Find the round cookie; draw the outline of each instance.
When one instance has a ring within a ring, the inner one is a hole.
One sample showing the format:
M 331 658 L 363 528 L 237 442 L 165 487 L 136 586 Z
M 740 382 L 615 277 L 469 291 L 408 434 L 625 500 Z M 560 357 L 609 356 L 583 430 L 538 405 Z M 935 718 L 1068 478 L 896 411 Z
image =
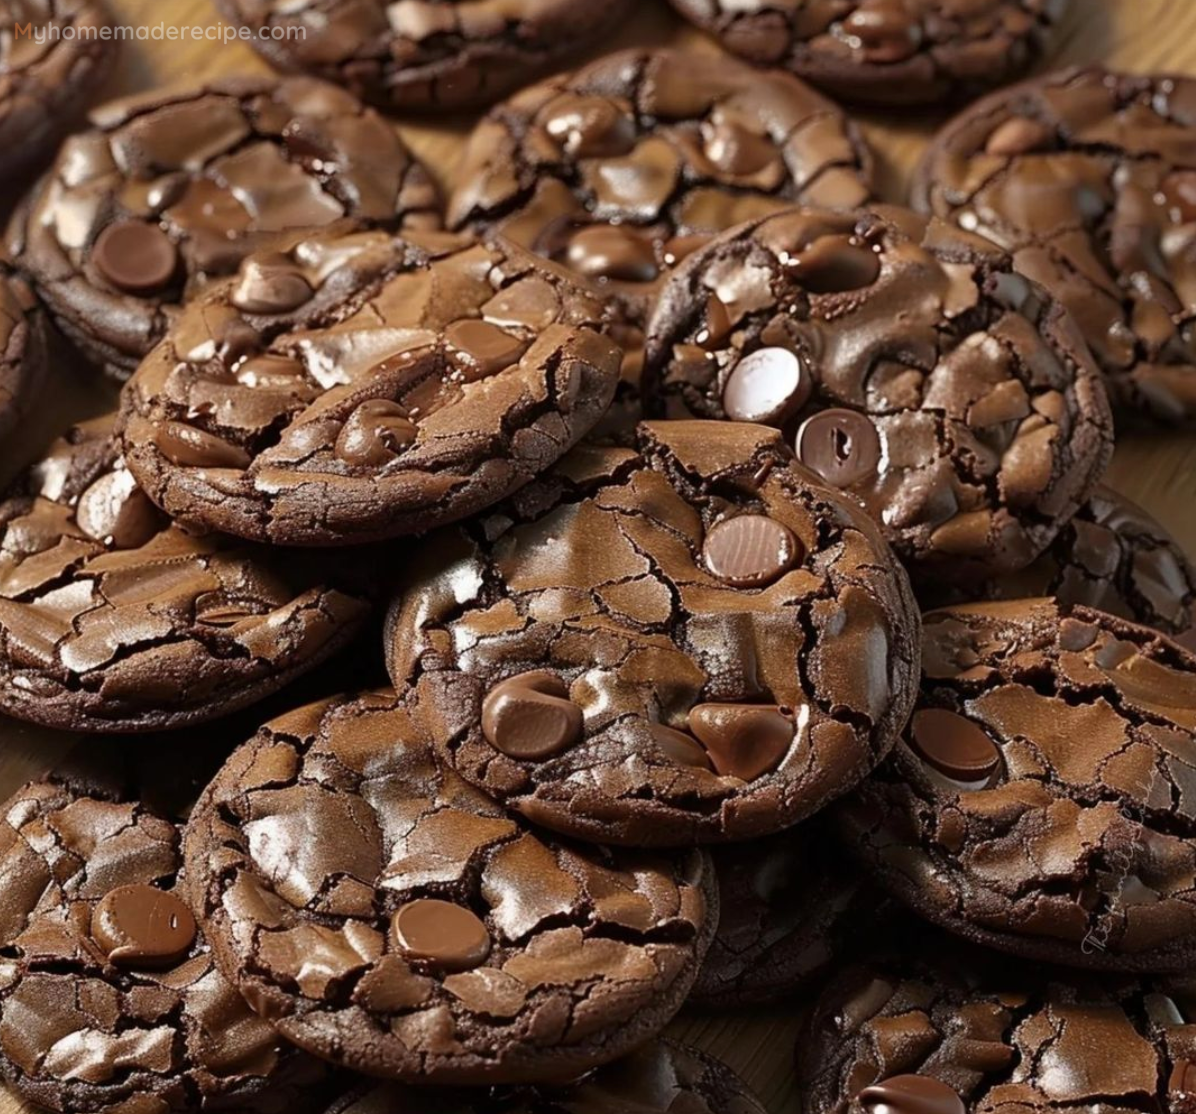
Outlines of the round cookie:
M 329 226 L 439 227 L 439 194 L 427 171 L 409 155 L 394 125 L 338 88 L 306 78 L 275 79 L 237 78 L 178 93 L 154 92 L 108 104 L 91 112 L 91 129 L 67 139 L 50 170 L 14 216 L 8 231 L 9 253 L 33 284 L 60 327 L 85 354 L 113 375 L 124 379 L 161 338 L 186 301 L 213 278 L 234 273 L 243 257 L 288 231 Z
M 1032 966 L 1028 971 L 970 950 L 959 955 L 923 947 L 908 955 L 877 960 L 842 972 L 819 1000 L 798 1053 L 798 1084 L 803 1094 L 802 1114 L 979 1114 L 986 1111 L 1107 1110 L 1183 1114 L 1191 1108 L 1196 1088 L 1196 990 L 1191 977 L 1164 980 L 1104 979 Z
M 659 1114 L 766 1114 L 765 1107 L 726 1065 L 704 1053 L 663 1038 L 650 1043 L 570 1084 L 494 1090 L 464 1094 L 438 1093 L 436 1105 L 441 1114 Z M 428 1090 L 393 1084 L 367 1085 L 334 1103 L 326 1114 L 427 1114 Z
M 47 348 L 47 328 L 44 315 L 27 283 L 0 264 L 0 445 L 4 444 L 27 411 L 31 397 L 35 394 L 46 373 L 49 356 Z M 0 457 L 0 468 L 5 464 Z
M 187 884 L 222 969 L 284 1036 L 319 1056 L 375 1076 L 424 1084 L 495 1084 L 570 1080 L 643 1044 L 669 1021 L 687 994 L 717 921 L 717 895 L 710 861 L 697 850 L 655 854 L 570 845 L 538 833 L 438 764 L 423 723 L 388 692 L 323 701 L 276 718 L 233 754 L 192 813 L 186 837 Z
M 782 428 L 803 464 L 866 504 L 917 578 L 960 580 L 1023 567 L 1041 552 L 1090 494 L 1108 463 L 1113 443 L 1108 401 L 1088 351 L 1061 305 L 1013 271 L 1008 255 L 981 238 L 894 207 L 879 206 L 853 214 L 795 209 L 730 231 L 688 259 L 664 289 L 650 327 L 643 386 L 649 414 L 761 421 Z
M 1196 809 L 1187 792 L 1196 764 L 1196 657 L 1155 632 L 1090 609 L 1034 600 L 951 607 L 924 616 L 923 685 L 909 728 L 890 758 L 837 811 L 840 831 L 875 879 L 925 917 L 962 936 L 1012 954 L 1074 965 L 1128 971 L 1185 970 L 1196 956 Z
M 210 1108 L 269 1114 L 310 1108 L 311 1087 L 325 1078 L 325 1066 L 285 1044 L 267 1022 L 255 1016 L 217 969 L 194 917 L 175 887 L 180 864 L 178 828 L 134 800 L 105 798 L 67 781 L 53 780 L 27 785 L 4 805 L 0 829 L 0 874 L 6 883 L 0 913 L 0 1074 L 22 1098 L 64 1114 L 164 1114 Z
M 454 110 L 487 105 L 578 51 L 591 48 L 619 25 L 631 6 L 631 0 L 470 0 L 401 0 L 395 4 L 381 0 L 215 0 L 225 18 L 255 32 L 251 44 L 276 67 L 285 70 L 304 70 L 346 86 L 363 99 L 387 109 L 430 109 Z
M 247 259 L 236 277 L 194 300 L 126 387 L 122 400 L 122 433 L 130 468 L 155 502 L 181 521 L 279 545 L 341 545 L 418 532 L 480 511 L 549 467 L 604 415 L 615 389 L 621 352 L 600 330 L 607 324 L 602 299 L 556 268 L 501 240 L 411 232 L 401 238 L 377 231 L 313 236 Z
M 990 237 L 1010 250 L 1018 270 L 1046 286 L 1069 309 L 1101 367 L 1115 404 L 1168 421 L 1196 420 L 1196 279 L 1190 247 L 1196 214 L 1196 157 L 1191 138 L 1196 122 L 1196 79 L 1180 77 L 1123 75 L 1091 67 L 1065 70 L 993 95 L 966 110 L 939 133 L 924 157 L 911 192 L 915 206 Z
M 18 4 L 6 4 L 0 12 L 0 149 L 5 152 L 5 175 L 15 177 L 46 159 L 101 84 L 116 54 L 117 42 L 100 40 L 99 33 L 109 28 L 109 19 L 100 0 L 23 0 Z
M 1025 569 L 959 588 L 933 582 L 920 586 L 919 598 L 925 607 L 986 600 L 1015 600 L 1050 596 L 1067 605 L 1083 605 L 1140 623 L 1174 636 L 1190 631 L 1196 621 L 1196 570 L 1173 536 L 1139 505 L 1101 484 L 1041 556 Z
M 880 105 L 955 103 L 1015 78 L 1044 53 L 1052 30 L 1068 7 L 1068 0 L 967 0 L 963 3 L 945 3 L 941 0 L 807 0 L 797 3 L 768 0 L 670 0 L 681 14 L 713 33 L 725 48 L 759 66 L 785 68 L 816 84 L 839 99 Z
M 72 731 L 125 732 L 173 728 L 214 718 L 256 701 L 324 660 L 351 639 L 370 611 L 363 570 L 350 563 L 252 546 L 225 537 L 192 533 L 173 524 L 153 506 L 126 468 L 108 416 L 73 428 L 21 479 L 0 506 L 0 709 L 19 718 Z
M 733 423 L 675 422 L 641 425 L 638 450 L 581 446 L 549 474 L 488 515 L 431 537 L 407 568 L 387 620 L 388 668 L 398 689 L 415 691 L 444 759 L 463 777 L 530 820 L 571 836 L 614 844 L 661 846 L 743 839 L 779 831 L 812 814 L 856 783 L 886 754 L 904 724 L 916 690 L 918 617 L 905 574 L 862 509 L 797 467 L 774 429 Z

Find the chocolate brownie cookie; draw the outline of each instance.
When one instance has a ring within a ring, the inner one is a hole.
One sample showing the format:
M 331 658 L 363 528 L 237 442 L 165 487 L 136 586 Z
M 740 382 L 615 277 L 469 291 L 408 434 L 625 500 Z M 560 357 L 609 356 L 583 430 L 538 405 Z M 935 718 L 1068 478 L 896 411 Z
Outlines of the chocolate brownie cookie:
M 912 955 L 875 962 L 846 971 L 829 986 L 816 1008 L 798 1056 L 804 1114 L 965 1114 L 996 1111 L 1122 1111 L 1185 1114 L 1196 1099 L 1196 989 L 1191 978 L 1142 981 L 1130 978 L 1097 981 L 1090 976 L 996 961 L 970 951 L 961 956 L 935 954 L 924 946 Z
M 155 815 L 137 801 L 107 798 L 65 781 L 54 780 L 27 785 L 4 805 L 0 829 L 0 1016 L 0 1074 L 25 1099 L 65 1114 L 164 1114 L 209 1108 L 273 1114 L 307 1108 L 300 1098 L 327 1073 L 324 1065 L 282 1042 L 270 1024 L 255 1016 L 217 968 L 191 910 L 178 893 L 179 831 L 171 820 Z
M 1015 272 L 1002 249 L 957 228 L 892 207 L 880 206 L 853 214 L 797 209 L 733 229 L 688 259 L 663 291 L 651 325 L 643 382 L 648 412 L 762 422 L 782 428 L 805 466 L 864 502 L 919 578 L 953 579 L 1022 568 L 1041 552 L 1088 497 L 1107 465 L 1112 446 L 1108 401 L 1087 349 L 1060 303 Z
M 944 584 L 922 586 L 918 596 L 923 604 L 937 606 L 988 599 L 1011 600 L 1053 596 L 1064 604 L 1082 604 L 1175 635 L 1189 631 L 1196 620 L 1196 570 L 1172 535 L 1140 506 L 1101 484 L 1043 554 L 1026 568 L 959 589 Z
M 14 275 L 0 262 L 0 447 L 4 444 L 22 417 L 45 375 L 48 359 L 46 322 L 35 297 L 25 281 Z M 0 469 L 7 462 L 0 455 Z
M 791 826 L 851 787 L 886 754 L 907 719 L 916 688 L 918 617 L 906 577 L 863 509 L 798 468 L 775 430 L 743 423 L 673 422 L 641 425 L 638 450 L 581 446 L 548 475 L 490 514 L 432 537 L 406 571 L 387 621 L 388 666 L 397 688 L 415 691 L 444 759 L 463 777 L 533 821 L 574 837 L 641 847 L 757 837 Z
M 425 725 L 389 692 L 379 692 L 315 703 L 273 720 L 232 756 L 198 803 L 185 839 L 188 886 L 222 970 L 285 1037 L 322 1057 L 383 1078 L 431 1084 L 495 1084 L 569 1080 L 638 1046 L 662 1028 L 682 1004 L 718 919 L 711 862 L 700 852 L 651 853 L 575 846 L 541 835 L 438 764 Z
M 58 141 L 83 110 L 103 80 L 119 47 L 116 41 L 103 41 L 98 34 L 110 24 L 101 0 L 15 0 L 0 7 L 0 150 L 5 151 L 5 174 L 8 181 L 50 156 Z
M 1103 371 L 1115 403 L 1170 421 L 1196 420 L 1196 266 L 1191 246 L 1196 220 L 1196 150 L 1191 139 L 1196 122 L 1196 79 L 1179 77 L 1121 75 L 1092 67 L 1066 70 L 995 94 L 971 107 L 944 128 L 927 151 L 912 188 L 914 205 L 988 236 L 1009 249 L 1019 271 L 1043 284 L 1070 310 Z
M 501 240 L 411 232 L 404 238 L 373 232 L 317 235 L 247 259 L 236 277 L 192 301 L 124 390 L 122 431 L 130 468 L 154 501 L 180 520 L 275 544 L 316 545 L 346 544 L 416 532 L 478 512 L 545 470 L 598 421 L 611 401 L 619 371 L 619 348 L 599 332 L 607 323 L 602 300 L 564 272 Z
M 573 1083 L 554 1087 L 495 1088 L 482 1093 L 438 1093 L 436 1107 L 440 1114 L 766 1114 L 765 1109 L 733 1072 L 711 1056 L 668 1040 L 657 1040 Z M 428 1090 L 393 1084 L 368 1085 L 334 1103 L 326 1114 L 427 1114 Z
M 253 702 L 315 666 L 348 641 L 370 610 L 363 575 L 350 563 L 247 545 L 219 535 L 190 533 L 173 524 L 154 507 L 128 471 L 107 417 L 72 428 L 0 503 L 0 709 L 20 718 L 75 731 L 120 732 L 160 729 L 213 718 Z
M 254 30 L 253 46 L 274 65 L 285 70 L 303 69 L 346 86 L 364 99 L 385 108 L 460 109 L 488 104 L 578 51 L 592 47 L 616 28 L 632 6 L 628 0 L 407 0 L 216 0 L 217 6 L 230 21 Z
M 427 172 L 408 153 L 394 126 L 338 88 L 306 78 L 279 79 L 230 79 L 178 94 L 156 92 L 108 104 L 91 113 L 92 128 L 67 140 L 54 165 L 14 217 L 8 233 L 10 251 L 64 331 L 84 353 L 117 377 L 126 377 L 161 338 L 185 302 L 211 278 L 233 273 L 244 256 L 290 230 L 328 226 L 439 227 L 439 194 Z
M 1196 776 L 1196 657 L 1155 632 L 1089 609 L 1033 600 L 947 608 L 924 617 L 923 687 L 907 733 L 890 758 L 837 812 L 837 823 L 876 879 L 927 918 L 970 939 L 1020 955 L 1082 966 L 1149 971 L 1184 970 L 1196 956 L 1196 809 L 1188 791 Z
M 806 0 L 670 0 L 680 13 L 713 33 L 726 48 L 760 66 L 786 68 L 844 100 L 880 104 L 952 103 L 1013 79 L 1044 53 L 1052 30 L 1067 8 L 1066 0 Z

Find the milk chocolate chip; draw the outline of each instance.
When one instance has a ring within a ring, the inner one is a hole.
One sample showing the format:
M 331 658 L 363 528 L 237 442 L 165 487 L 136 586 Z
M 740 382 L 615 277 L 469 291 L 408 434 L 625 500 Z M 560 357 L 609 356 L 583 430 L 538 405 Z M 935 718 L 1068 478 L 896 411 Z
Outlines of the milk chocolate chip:
M 875 425 L 866 415 L 850 410 L 836 408 L 817 412 L 804 422 L 798 432 L 795 445 L 798 459 L 828 482 L 845 489 L 869 479 L 875 475 L 880 463 L 881 445 Z
M 377 467 L 387 463 L 416 440 L 419 428 L 411 421 L 405 408 L 392 400 L 374 399 L 362 403 L 349 415 L 335 441 L 336 456 L 350 464 Z
M 99 902 L 92 914 L 91 931 L 93 938 L 107 954 L 109 962 L 121 967 L 170 967 L 184 957 L 195 943 L 197 929 L 195 918 L 186 904 L 173 894 L 145 884 L 130 884 L 113 889 Z
M 966 1114 L 966 1108 L 958 1093 L 941 1081 L 919 1073 L 896 1076 L 863 1090 L 857 1100 L 868 1114 Z
M 494 748 L 513 757 L 530 760 L 542 760 L 562 752 L 579 742 L 583 731 L 583 714 L 581 709 L 569 699 L 568 687 L 560 677 L 547 671 L 533 671 L 510 678 L 495 686 L 487 695 L 483 705 L 482 726 L 485 737 Z
M 123 291 L 139 295 L 152 294 L 172 283 L 179 264 L 178 250 L 172 240 L 156 225 L 131 220 L 109 225 L 99 234 L 91 252 L 91 260 L 104 278 Z
M 777 706 L 756 706 L 708 703 L 695 706 L 689 713 L 689 728 L 707 750 L 714 768 L 719 774 L 750 781 L 775 768 L 787 754 L 795 738 L 796 729 L 792 714 Z
M 392 922 L 392 930 L 396 943 L 406 958 L 439 971 L 456 972 L 470 970 L 485 962 L 491 947 L 490 935 L 484 923 L 471 911 L 451 902 L 433 899 L 420 899 L 405 904 L 395 912 Z
M 723 519 L 710 528 L 703 545 L 703 561 L 712 574 L 732 585 L 746 587 L 762 587 L 772 582 L 801 561 L 804 555 L 803 546 L 787 527 L 766 516 L 750 514 Z
M 946 709 L 928 708 L 915 712 L 910 732 L 910 743 L 926 762 L 946 777 L 964 784 L 973 784 L 987 780 L 1001 764 L 1001 754 L 991 737 L 972 720 Z

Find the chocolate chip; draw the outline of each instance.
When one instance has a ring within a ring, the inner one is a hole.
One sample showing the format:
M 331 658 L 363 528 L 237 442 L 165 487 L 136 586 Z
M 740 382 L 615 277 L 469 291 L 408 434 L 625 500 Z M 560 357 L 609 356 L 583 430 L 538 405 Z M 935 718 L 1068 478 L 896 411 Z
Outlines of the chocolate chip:
M 505 680 L 490 690 L 483 703 L 482 727 L 486 740 L 496 749 L 518 759 L 542 760 L 567 750 L 580 740 L 583 730 L 583 715 L 581 709 L 569 700 L 568 687 L 560 677 L 546 671 L 532 671 Z
M 1002 761 L 1000 751 L 989 735 L 972 720 L 946 709 L 920 709 L 913 717 L 910 735 L 911 745 L 926 762 L 943 775 L 962 784 L 973 784 L 986 781 L 999 767 Z
M 706 751 L 693 736 L 662 724 L 655 723 L 650 725 L 649 730 L 655 742 L 668 757 L 680 765 L 709 770 L 713 769 L 709 756 Z
M 90 933 L 113 965 L 124 967 L 170 967 L 188 954 L 196 939 L 197 924 L 189 908 L 176 895 L 145 884 L 129 884 L 110 890 L 93 910 Z
M 719 774 L 750 781 L 776 768 L 788 752 L 795 738 L 796 729 L 793 717 L 780 707 L 709 703 L 698 705 L 689 711 L 688 726 L 707 750 L 714 768 Z
M 160 227 L 140 221 L 126 221 L 106 226 L 96 239 L 91 251 L 91 260 L 103 277 L 122 291 L 139 295 L 152 294 L 170 285 L 178 269 L 179 257 L 175 244 Z
M 154 443 L 166 458 L 176 465 L 187 467 L 239 468 L 247 467 L 251 459 L 245 450 L 222 439 L 186 423 L 171 420 L 154 431 Z
M 550 136 L 559 143 L 565 153 L 574 158 L 611 158 L 626 155 L 635 145 L 636 121 L 614 101 L 605 97 L 564 94 L 550 102 L 545 111 L 543 126 Z
M 876 474 L 880 462 L 881 446 L 876 428 L 866 415 L 845 409 L 836 408 L 815 413 L 803 423 L 797 434 L 795 448 L 801 462 L 834 486 L 845 489 L 869 479 Z
M 572 269 L 591 278 L 604 278 L 629 282 L 650 282 L 658 276 L 659 268 L 653 246 L 637 229 L 624 226 L 595 225 L 581 229 L 572 235 L 564 259 Z
M 789 266 L 797 282 L 813 293 L 826 294 L 854 291 L 872 285 L 880 274 L 881 263 L 879 254 L 868 247 L 860 244 L 851 235 L 827 235 L 817 239 L 808 247 L 790 258 Z
M 800 356 L 791 350 L 778 347 L 764 347 L 744 356 L 732 369 L 723 392 L 722 403 L 727 416 L 733 420 L 779 425 L 798 411 L 808 400 L 813 388 L 813 381 Z
M 491 948 L 490 935 L 485 925 L 473 912 L 454 903 L 435 899 L 418 899 L 401 906 L 393 916 L 392 931 L 396 944 L 406 958 L 423 966 L 440 971 L 459 972 L 476 968 L 486 960 Z
M 373 467 L 385 465 L 416 440 L 419 428 L 411 421 L 405 408 L 392 400 L 372 399 L 361 403 L 346 419 L 336 439 L 334 450 L 338 457 L 350 464 Z
M 939 1080 L 918 1073 L 896 1076 L 863 1090 L 857 1099 L 867 1114 L 967 1114 L 965 1105 L 957 1092 Z
M 762 587 L 771 583 L 804 558 L 804 547 L 787 527 L 763 515 L 745 514 L 722 520 L 710 529 L 703 544 L 703 562 L 713 575 L 732 585 L 746 587 Z
M 293 310 L 307 302 L 312 296 L 313 290 L 297 266 L 284 255 L 265 254 L 247 260 L 230 295 L 231 304 L 245 312 L 256 314 L 278 314 Z
M 452 323 L 445 331 L 445 339 L 450 358 L 469 381 L 492 375 L 517 363 L 529 346 L 529 341 L 506 331 L 488 322 L 471 318 Z

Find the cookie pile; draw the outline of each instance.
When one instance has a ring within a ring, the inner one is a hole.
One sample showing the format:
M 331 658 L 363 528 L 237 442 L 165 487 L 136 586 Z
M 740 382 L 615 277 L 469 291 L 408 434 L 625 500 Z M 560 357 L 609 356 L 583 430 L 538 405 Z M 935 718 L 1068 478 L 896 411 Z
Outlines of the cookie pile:
M 308 33 L 257 40 L 292 77 L 234 79 L 101 105 L 12 213 L 0 283 L 0 437 L 33 409 L 63 337 L 121 387 L 108 412 L 63 430 L 0 499 L 0 710 L 19 719 L 86 735 L 69 761 L 6 801 L 0 829 L 0 1075 L 25 1099 L 65 1114 L 481 1112 L 485 1114 L 763 1114 L 764 1106 L 724 1064 L 661 1035 L 679 1010 L 779 1003 L 810 1014 L 796 1060 L 805 1114 L 979 1114 L 1000 1107 L 1187 1112 L 1196 1099 L 1196 571 L 1163 526 L 1103 483 L 1118 422 L 1196 419 L 1192 233 L 1196 202 L 1196 83 L 1079 68 L 987 93 L 930 143 L 908 209 L 880 199 L 863 135 L 832 99 L 925 103 L 965 99 L 1014 78 L 1044 51 L 1065 4 L 1048 0 L 810 0 L 806 4 L 673 0 L 727 52 L 635 48 L 534 80 L 619 21 L 628 5 L 548 0 L 371 3 L 220 0 L 229 20 Z M 19 36 L 4 36 L 0 118 L 35 162 L 58 105 L 90 97 L 99 58 L 22 55 Z M 486 105 L 446 198 L 385 112 Z M 104 20 L 90 0 L 45 0 L 48 21 Z

